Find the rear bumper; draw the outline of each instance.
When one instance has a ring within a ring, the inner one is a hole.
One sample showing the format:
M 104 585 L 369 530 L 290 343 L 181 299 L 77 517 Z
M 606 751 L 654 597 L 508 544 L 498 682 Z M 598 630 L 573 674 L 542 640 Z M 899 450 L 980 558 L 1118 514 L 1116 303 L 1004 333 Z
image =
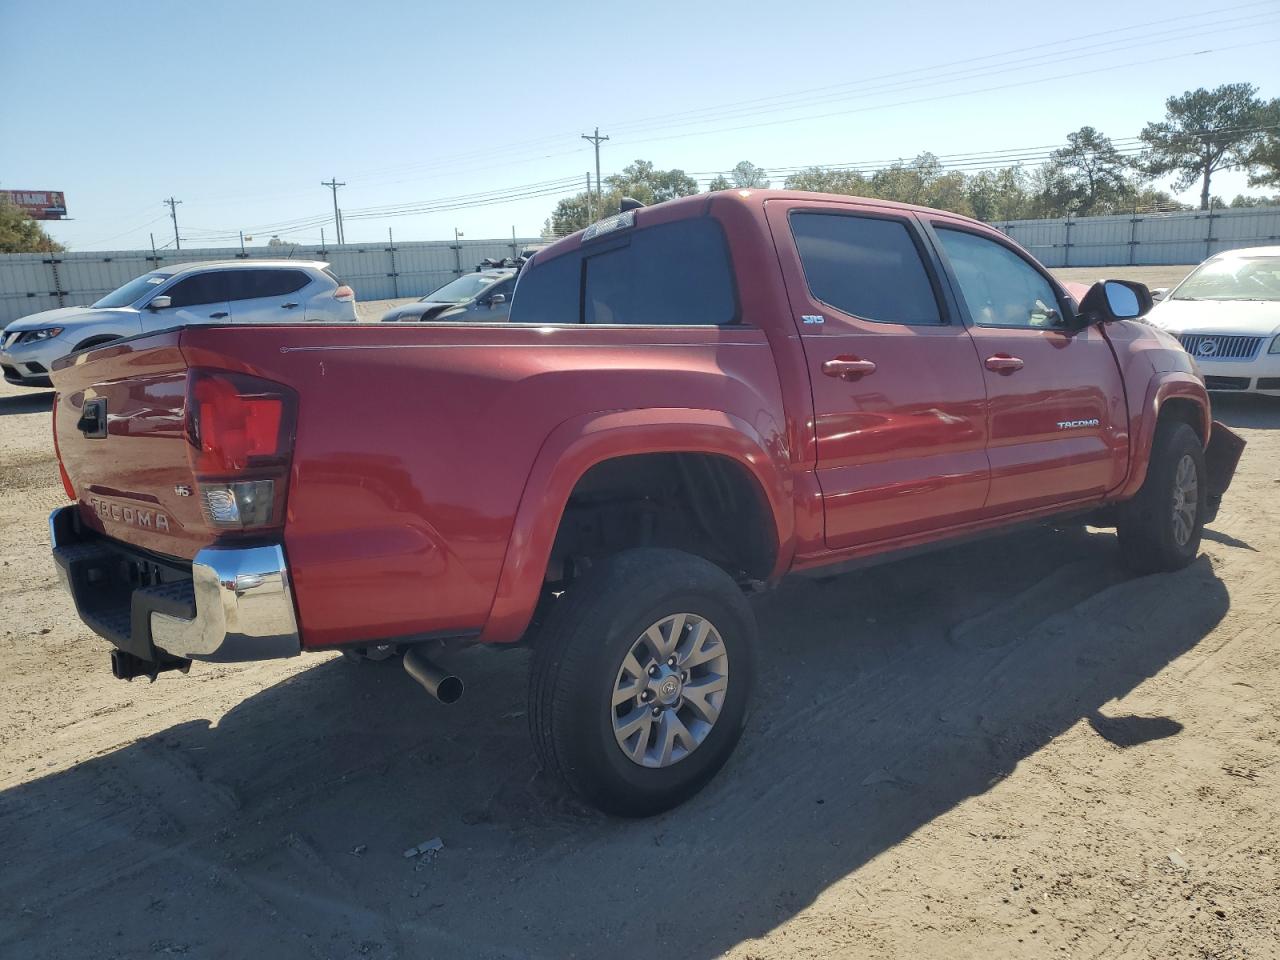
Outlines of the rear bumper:
M 281 546 L 273 544 L 236 548 L 212 547 L 200 551 L 190 564 L 151 557 L 81 527 L 74 506 L 54 510 L 49 519 L 53 557 L 60 579 L 73 598 L 82 621 L 117 648 L 149 662 L 177 658 L 222 662 L 261 660 L 299 654 L 300 641 L 287 567 Z

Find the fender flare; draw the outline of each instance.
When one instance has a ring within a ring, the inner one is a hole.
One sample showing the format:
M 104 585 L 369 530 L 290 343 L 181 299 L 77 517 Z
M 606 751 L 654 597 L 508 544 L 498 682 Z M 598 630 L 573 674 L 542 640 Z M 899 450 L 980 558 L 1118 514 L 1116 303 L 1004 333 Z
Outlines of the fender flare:
M 588 469 L 605 460 L 639 454 L 688 452 L 723 456 L 743 466 L 756 482 L 773 520 L 776 551 L 772 580 L 788 567 L 794 548 L 794 505 L 788 455 L 780 438 L 772 445 L 749 423 L 724 411 L 683 408 L 661 409 L 648 408 L 586 414 L 563 422 L 548 435 L 535 459 L 518 505 L 495 596 L 479 642 L 508 643 L 519 639 L 528 626 L 539 599 L 555 536 L 572 490 Z
M 1157 423 L 1163 404 L 1172 399 L 1188 399 L 1198 404 L 1201 416 L 1201 434 L 1207 447 L 1211 429 L 1211 417 L 1209 399 L 1203 383 L 1192 374 L 1178 371 L 1167 371 L 1155 375 L 1148 384 L 1137 422 L 1131 432 L 1131 470 L 1118 499 L 1128 499 L 1136 494 L 1145 480 Z

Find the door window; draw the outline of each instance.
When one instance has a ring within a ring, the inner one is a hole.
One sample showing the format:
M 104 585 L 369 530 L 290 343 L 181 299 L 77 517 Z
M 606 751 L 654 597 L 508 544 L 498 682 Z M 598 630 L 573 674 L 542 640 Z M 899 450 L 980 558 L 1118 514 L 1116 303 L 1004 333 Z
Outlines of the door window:
M 178 308 L 220 303 L 225 303 L 227 299 L 227 290 L 223 271 L 214 271 L 190 276 L 182 279 L 166 292 L 171 299 L 171 307 Z
M 228 278 L 228 300 L 235 301 L 284 296 L 298 291 L 309 282 L 307 275 L 297 270 L 263 269 L 225 270 Z
M 537 258 L 521 272 L 510 320 L 517 323 L 572 323 L 654 325 L 722 325 L 737 322 L 737 302 L 733 275 L 723 231 L 715 219 L 699 217 L 643 228 L 598 242 L 589 242 L 576 250 L 541 263 Z
M 812 297 L 846 314 L 869 320 L 907 324 L 941 324 L 943 320 L 933 286 L 919 250 L 907 225 L 900 220 L 843 214 L 796 212 L 790 216 L 791 229 Z
M 1062 319 L 1055 290 L 1042 274 L 1003 244 L 960 230 L 938 228 L 936 232 L 958 282 L 961 294 L 974 323 L 980 326 L 1043 329 L 1062 326 Z

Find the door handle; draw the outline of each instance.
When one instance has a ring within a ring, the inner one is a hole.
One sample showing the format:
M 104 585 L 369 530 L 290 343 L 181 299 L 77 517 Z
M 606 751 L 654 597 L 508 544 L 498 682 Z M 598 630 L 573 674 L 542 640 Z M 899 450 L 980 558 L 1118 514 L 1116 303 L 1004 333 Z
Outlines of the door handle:
M 210 319 L 219 319 L 226 318 L 230 313 L 223 311 L 221 312 L 217 312 L 210 314 Z
M 287 309 L 296 308 L 299 304 L 296 302 L 286 302 L 280 305 L 282 308 Z
M 989 370 L 1007 375 L 1024 368 L 1024 361 L 1011 355 L 1000 353 L 986 359 L 985 366 Z
M 852 358 L 836 358 L 824 362 L 821 368 L 823 373 L 828 376 L 844 379 L 850 379 L 874 373 L 877 368 L 875 363 L 869 360 Z

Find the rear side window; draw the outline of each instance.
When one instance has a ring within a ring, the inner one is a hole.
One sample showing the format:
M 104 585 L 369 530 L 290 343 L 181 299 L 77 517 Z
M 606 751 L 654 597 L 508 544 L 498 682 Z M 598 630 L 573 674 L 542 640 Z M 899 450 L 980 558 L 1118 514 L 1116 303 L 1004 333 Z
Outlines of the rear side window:
M 736 296 L 726 243 L 719 223 L 709 218 L 694 218 L 646 228 L 599 243 L 593 243 L 541 265 L 536 262 L 519 280 L 512 313 L 512 322 L 653 325 L 725 325 L 737 320 Z
M 278 269 L 248 269 L 228 271 L 228 300 L 239 301 L 260 298 L 283 296 L 296 292 L 309 282 L 308 276 L 301 271 Z
M 171 298 L 171 306 L 176 308 L 226 302 L 227 298 L 227 287 L 225 281 L 225 271 L 214 271 L 194 275 L 181 279 L 165 293 Z
M 790 216 L 791 228 L 812 297 L 846 314 L 870 320 L 906 324 L 939 324 L 943 322 L 935 292 L 920 252 L 906 224 L 902 221 L 854 215 L 796 212 Z

